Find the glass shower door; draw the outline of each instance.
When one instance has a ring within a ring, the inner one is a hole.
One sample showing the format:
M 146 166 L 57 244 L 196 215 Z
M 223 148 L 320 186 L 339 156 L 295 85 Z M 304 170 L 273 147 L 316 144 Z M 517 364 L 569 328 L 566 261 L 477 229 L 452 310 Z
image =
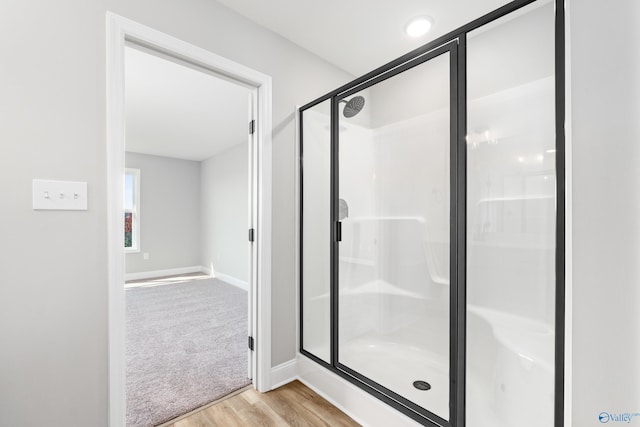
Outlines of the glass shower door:
M 338 172 L 334 188 L 333 215 L 337 228 L 337 249 L 334 261 L 338 271 L 337 298 L 337 364 L 339 368 L 414 411 L 427 412 L 446 422 L 450 419 L 450 278 L 451 150 L 456 140 L 455 87 L 455 44 L 452 43 L 402 69 L 391 72 L 337 97 L 338 136 L 337 155 Z

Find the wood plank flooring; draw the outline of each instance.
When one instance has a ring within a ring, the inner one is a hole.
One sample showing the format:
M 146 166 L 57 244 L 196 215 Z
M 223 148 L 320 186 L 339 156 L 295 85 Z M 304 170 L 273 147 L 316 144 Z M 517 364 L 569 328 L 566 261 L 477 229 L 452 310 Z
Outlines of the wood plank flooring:
M 360 426 L 358 424 L 313 391 L 298 381 L 294 381 L 275 390 L 265 393 L 260 393 L 252 388 L 217 403 L 167 426 L 168 427 L 213 427 L 280 426 L 312 427 L 319 426 L 343 427 Z

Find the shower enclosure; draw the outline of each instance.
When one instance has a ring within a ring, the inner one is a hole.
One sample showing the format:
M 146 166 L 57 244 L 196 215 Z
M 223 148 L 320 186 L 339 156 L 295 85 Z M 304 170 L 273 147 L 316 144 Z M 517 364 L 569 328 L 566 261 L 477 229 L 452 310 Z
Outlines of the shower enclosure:
M 564 216 L 563 169 L 563 69 L 562 59 L 563 4 L 540 0 L 513 2 L 300 108 L 300 353 L 353 383 L 425 425 L 484 427 L 528 427 L 561 426 L 563 421 Z

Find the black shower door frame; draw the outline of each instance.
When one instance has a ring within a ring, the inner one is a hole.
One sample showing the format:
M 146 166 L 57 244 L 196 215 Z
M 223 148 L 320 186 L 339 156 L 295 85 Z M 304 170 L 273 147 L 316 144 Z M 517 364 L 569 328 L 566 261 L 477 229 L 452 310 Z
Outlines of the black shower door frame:
M 467 132 L 466 43 L 468 33 L 539 0 L 516 0 L 505 5 L 326 94 L 299 108 L 299 201 L 299 311 L 300 315 L 299 332 L 300 353 L 424 425 L 444 427 L 465 427 L 466 311 L 466 136 Z M 450 56 L 450 138 L 450 186 L 450 342 L 449 421 L 440 417 L 338 362 L 338 310 L 339 300 L 338 257 L 339 243 L 338 188 L 339 104 L 341 100 L 359 91 L 448 52 Z M 303 111 L 331 99 L 331 176 L 330 193 L 331 227 L 330 235 L 331 243 L 330 324 L 331 335 L 330 364 L 304 348 L 303 313 L 303 235 L 303 169 L 302 164 L 303 142 Z M 556 186 L 555 329 L 554 427 L 564 427 L 565 304 L 565 156 L 565 0 L 555 0 L 555 117 L 556 139 Z
M 454 402 L 460 397 L 456 395 L 456 384 L 464 384 L 464 367 L 456 366 L 460 359 L 457 355 L 464 352 L 464 341 L 459 340 L 462 325 L 464 324 L 464 305 L 459 305 L 465 300 L 458 292 L 465 287 L 459 285 L 459 270 L 456 264 L 466 260 L 460 257 L 465 251 L 465 234 L 463 228 L 465 223 L 464 206 L 461 212 L 457 194 L 467 194 L 459 188 L 465 184 L 464 170 L 460 170 L 459 156 L 461 140 L 466 145 L 464 138 L 459 138 L 460 124 L 459 92 L 458 53 L 459 40 L 453 40 L 363 83 L 332 97 L 331 106 L 331 210 L 331 293 L 331 366 L 340 373 L 347 374 L 346 378 L 355 378 L 367 391 L 374 390 L 382 393 L 384 401 L 411 416 L 417 414 L 415 419 L 435 421 L 438 426 L 456 425 L 442 418 L 345 365 L 339 363 L 339 248 L 340 240 L 338 236 L 340 228 L 338 199 L 339 191 L 339 104 L 343 99 L 443 55 L 449 54 L 450 156 L 450 274 L 450 320 L 449 401 Z M 451 422 L 456 416 L 450 414 Z

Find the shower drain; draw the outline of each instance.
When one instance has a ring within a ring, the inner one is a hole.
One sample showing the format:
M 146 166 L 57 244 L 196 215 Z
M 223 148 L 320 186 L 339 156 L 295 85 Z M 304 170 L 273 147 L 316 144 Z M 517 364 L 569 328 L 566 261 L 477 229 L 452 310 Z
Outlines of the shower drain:
M 413 386 L 418 389 L 421 390 L 426 391 L 431 389 L 431 385 L 428 382 L 420 380 L 418 380 L 413 382 Z

